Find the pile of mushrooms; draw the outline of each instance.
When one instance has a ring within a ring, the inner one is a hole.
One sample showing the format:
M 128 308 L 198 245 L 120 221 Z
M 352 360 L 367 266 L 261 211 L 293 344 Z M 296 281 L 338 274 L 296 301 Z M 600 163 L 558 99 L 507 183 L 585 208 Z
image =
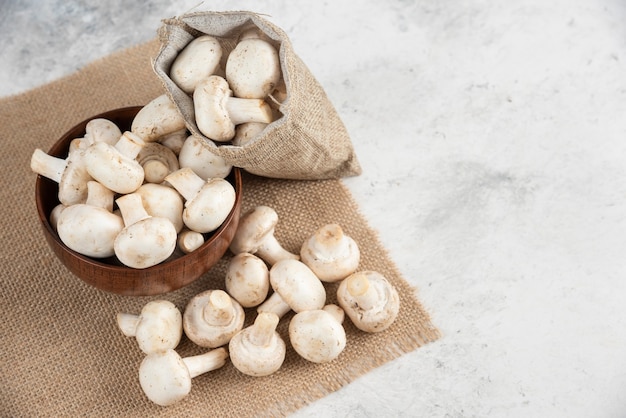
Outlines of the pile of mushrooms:
M 174 405 L 190 393 L 192 378 L 224 366 L 229 358 L 237 370 L 247 376 L 268 376 L 281 368 L 288 348 L 312 363 L 328 363 L 338 358 L 346 346 L 345 317 L 363 332 L 382 332 L 393 324 L 399 312 L 399 293 L 383 275 L 374 271 L 358 271 L 361 256 L 357 243 L 337 224 L 323 225 L 306 240 L 296 254 L 283 247 L 274 234 L 279 218 L 274 208 L 258 205 L 241 216 L 235 236 L 229 246 L 232 257 L 228 261 L 223 289 L 207 289 L 191 298 L 182 311 L 169 301 L 162 300 L 146 303 L 140 314 L 118 313 L 116 322 L 123 335 L 134 339 L 145 356 L 139 367 L 139 384 L 149 400 L 161 406 Z M 53 157 L 38 149 L 31 156 L 31 170 L 59 183 L 59 205 L 51 213 L 51 223 L 64 243 L 73 250 L 95 258 L 116 256 L 124 265 L 142 269 L 169 259 L 177 246 L 182 252 L 191 252 L 203 244 L 204 235 L 220 227 L 235 203 L 235 190 L 225 178 L 233 168 L 205 147 L 202 139 L 188 135 L 182 116 L 167 95 L 161 95 L 142 108 L 133 120 L 130 131 L 123 132 L 109 120 L 95 119 L 88 123 L 84 137 L 73 140 L 66 158 Z M 277 50 L 273 41 L 256 28 L 243 31 L 227 57 L 219 39 L 200 35 L 179 52 L 170 69 L 170 78 L 193 99 L 196 125 L 202 134 L 216 143 L 246 144 L 281 115 L 276 108 L 286 96 Z M 183 336 L 207 352 L 184 359 L 175 351 Z M 289 321 L 286 339 L 277 330 L 280 321 Z M 329 290 L 335 288 L 337 304 L 327 303 Z
M 337 224 L 323 225 L 303 243 L 298 254 L 290 252 L 282 246 L 274 235 L 279 219 L 275 210 L 267 206 L 256 206 L 242 215 L 230 248 L 231 256 L 227 264 L 223 289 L 208 289 L 192 297 L 187 303 L 182 313 L 168 301 L 149 302 L 139 315 L 117 314 L 118 326 L 124 335 L 136 338 L 140 348 L 146 355 L 140 367 L 139 377 L 142 389 L 150 400 L 160 405 L 169 405 L 182 399 L 191 390 L 191 378 L 224 365 L 229 357 L 233 367 L 244 375 L 256 377 L 271 375 L 282 367 L 287 351 L 292 349 L 305 360 L 315 363 L 328 363 L 338 358 L 346 347 L 347 341 L 344 321 L 347 316 L 358 330 L 370 333 L 381 332 L 391 326 L 399 312 L 399 299 L 397 291 L 383 275 L 374 271 L 359 271 L 360 251 L 356 242 Z M 175 350 L 183 334 L 194 344 L 210 351 L 198 356 L 181 359 Z M 276 329 L 282 320 L 288 321 L 287 334 L 283 337 Z M 336 292 L 337 304 L 327 303 L 328 291 Z M 180 379 L 176 386 L 170 379 Z
M 285 86 L 280 65 L 277 45 L 259 29 L 251 26 L 240 34 L 233 49 L 228 51 L 219 38 L 204 34 L 194 39 L 181 50 L 172 63 L 169 73 L 171 79 L 180 89 L 191 97 L 194 108 L 195 121 L 199 131 L 217 145 L 229 142 L 240 147 L 255 138 L 267 125 L 280 117 L 277 107 L 286 97 Z
M 87 122 L 85 136 L 72 140 L 68 155 L 64 158 L 52 156 L 39 149 L 34 150 L 31 159 L 31 171 L 57 182 L 59 204 L 51 213 L 50 222 L 64 244 L 73 250 L 87 256 L 100 259 L 114 257 L 128 267 L 142 269 L 158 264 L 170 258 L 178 247 L 182 253 L 188 253 L 200 247 L 205 241 L 207 234 L 219 228 L 233 208 L 235 201 L 235 188 L 226 178 L 233 168 L 225 160 L 203 149 L 199 139 L 188 134 L 181 115 L 167 95 L 161 95 L 142 107 L 133 119 L 130 131 L 123 132 L 110 120 L 97 118 Z

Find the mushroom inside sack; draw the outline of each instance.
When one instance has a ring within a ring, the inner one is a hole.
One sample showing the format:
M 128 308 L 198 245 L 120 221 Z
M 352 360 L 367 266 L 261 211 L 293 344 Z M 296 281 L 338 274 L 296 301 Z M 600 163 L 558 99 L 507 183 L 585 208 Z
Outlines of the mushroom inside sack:
M 272 108 L 262 99 L 253 99 L 241 98 L 233 96 L 227 81 L 220 76 L 212 75 L 198 84 L 193 94 L 193 98 L 195 117 L 198 128 L 206 137 L 217 142 L 223 142 L 230 141 L 235 135 L 235 126 L 243 123 L 254 122 L 271 123 L 274 118 Z

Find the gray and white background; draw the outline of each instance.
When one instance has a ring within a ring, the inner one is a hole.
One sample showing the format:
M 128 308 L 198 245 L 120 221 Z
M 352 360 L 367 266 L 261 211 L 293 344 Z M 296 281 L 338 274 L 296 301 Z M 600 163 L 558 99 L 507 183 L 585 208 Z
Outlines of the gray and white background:
M 298 417 L 625 417 L 626 409 L 626 3 L 620 0 L 521 0 L 506 2 L 490 0 L 290 1 L 143 1 L 0 0 L 0 96 L 17 94 L 77 71 L 86 64 L 113 52 L 154 38 L 161 19 L 195 10 L 250 10 L 265 14 L 288 33 L 297 52 L 325 88 L 347 126 L 364 170 L 361 176 L 344 180 L 406 279 L 419 289 L 419 297 L 444 335 L 437 341 L 376 369 L 346 387 L 294 414 Z

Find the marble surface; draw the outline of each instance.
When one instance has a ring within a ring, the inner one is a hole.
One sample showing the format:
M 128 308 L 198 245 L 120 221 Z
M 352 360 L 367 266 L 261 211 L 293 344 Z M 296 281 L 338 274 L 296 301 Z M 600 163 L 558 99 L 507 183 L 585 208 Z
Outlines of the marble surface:
M 623 253 L 626 243 L 626 3 L 620 0 L 589 0 L 449 1 L 419 0 L 306 2 L 302 1 L 132 1 L 112 0 L 107 2 L 13 0 L 0 2 L 0 96 L 19 93 L 70 73 L 96 58 L 152 38 L 161 19 L 191 10 L 251 10 L 265 14 L 287 31 L 298 53 L 325 88 L 348 127 L 364 170 L 361 176 L 344 180 L 407 280 L 419 290 L 419 296 L 444 334 L 440 340 L 375 370 L 333 394 L 295 413 L 296 417 L 530 417 L 625 417 L 626 411 L 626 270 Z

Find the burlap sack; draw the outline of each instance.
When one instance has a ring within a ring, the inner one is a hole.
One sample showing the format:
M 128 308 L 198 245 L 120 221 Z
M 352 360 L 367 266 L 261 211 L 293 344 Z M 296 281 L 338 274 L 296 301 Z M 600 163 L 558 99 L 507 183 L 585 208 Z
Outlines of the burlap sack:
M 324 179 L 358 175 L 361 170 L 347 130 L 325 92 L 305 64 L 296 54 L 285 32 L 257 14 L 250 12 L 199 12 L 165 20 L 159 31 L 161 48 L 153 64 L 156 73 L 163 83 L 168 95 L 175 102 L 186 121 L 187 126 L 191 133 L 203 138 L 207 147 L 233 165 L 266 177 L 290 179 Z M 195 37 L 205 34 L 218 38 L 224 49 L 224 57 L 235 46 L 238 35 L 251 25 L 255 25 L 274 41 L 278 49 L 283 77 L 287 88 L 287 98 L 278 109 L 283 116 L 271 124 L 253 141 L 243 146 L 224 145 L 218 146 L 199 131 L 195 122 L 193 100 L 169 78 L 169 68 L 179 52 Z

